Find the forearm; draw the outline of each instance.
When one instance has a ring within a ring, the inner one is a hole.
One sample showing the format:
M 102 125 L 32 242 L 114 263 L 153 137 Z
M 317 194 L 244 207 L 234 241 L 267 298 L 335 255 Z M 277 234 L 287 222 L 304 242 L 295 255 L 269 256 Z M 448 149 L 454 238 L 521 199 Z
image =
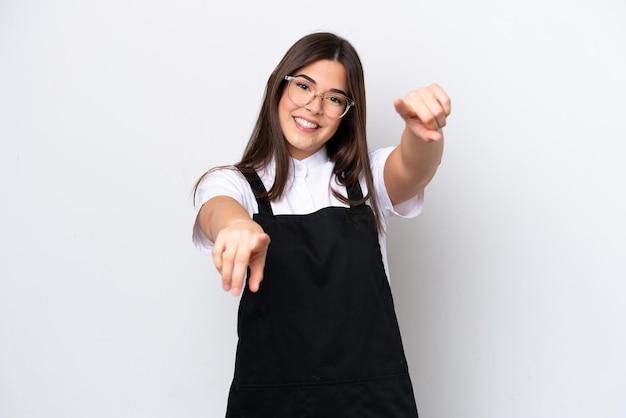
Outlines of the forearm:
M 443 150 L 443 138 L 437 141 L 427 142 L 417 136 L 409 129 L 405 129 L 399 145 L 392 151 L 385 165 L 385 183 L 390 198 L 393 204 L 401 203 L 421 193 L 434 176 L 441 161 Z
M 442 159 L 444 144 L 443 138 L 437 141 L 428 142 L 418 137 L 409 129 L 404 129 L 399 147 L 400 159 L 400 167 L 404 172 L 404 176 L 408 184 L 413 184 L 417 189 L 422 189 L 428 184 L 435 174 Z
M 198 215 L 198 219 L 201 229 L 212 242 L 215 242 L 217 236 L 220 231 L 234 224 L 244 222 L 253 222 L 249 214 L 243 206 L 233 198 L 226 196 L 217 196 L 207 201 L 202 207 Z M 262 231 L 261 226 L 257 227 Z
M 405 99 L 395 99 L 394 105 L 397 112 L 406 123 L 399 145 L 390 155 L 385 167 L 385 182 L 389 196 L 394 204 L 403 202 L 421 193 L 433 177 L 441 161 L 443 150 L 443 129 L 446 125 L 446 118 L 450 113 L 451 107 L 450 98 L 437 84 L 408 93 Z

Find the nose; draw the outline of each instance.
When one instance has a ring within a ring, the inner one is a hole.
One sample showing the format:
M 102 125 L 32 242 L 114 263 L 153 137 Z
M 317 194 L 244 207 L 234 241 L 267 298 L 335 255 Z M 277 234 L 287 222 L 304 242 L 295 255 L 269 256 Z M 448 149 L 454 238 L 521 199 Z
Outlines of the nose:
M 320 93 L 315 93 L 311 100 L 310 99 L 309 103 L 304 107 L 313 113 L 316 114 L 320 114 L 322 113 L 323 103 L 323 95 Z M 319 101 L 316 99 L 319 97 Z

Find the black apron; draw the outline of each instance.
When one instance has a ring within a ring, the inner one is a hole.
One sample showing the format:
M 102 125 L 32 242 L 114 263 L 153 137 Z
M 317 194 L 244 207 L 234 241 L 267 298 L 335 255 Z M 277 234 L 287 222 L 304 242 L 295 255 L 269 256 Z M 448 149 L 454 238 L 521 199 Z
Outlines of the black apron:
M 271 237 L 262 284 L 255 294 L 245 286 L 239 306 L 238 319 L 238 342 L 234 376 L 228 400 L 227 418 L 416 418 L 417 411 L 389 285 L 384 268 L 373 212 L 366 204 L 352 207 L 328 207 L 306 215 L 274 215 L 267 199 L 257 198 L 259 213 L 253 217 Z M 256 172 L 245 174 L 257 197 L 266 191 Z M 357 201 L 363 197 L 359 183 L 347 189 L 350 201 Z

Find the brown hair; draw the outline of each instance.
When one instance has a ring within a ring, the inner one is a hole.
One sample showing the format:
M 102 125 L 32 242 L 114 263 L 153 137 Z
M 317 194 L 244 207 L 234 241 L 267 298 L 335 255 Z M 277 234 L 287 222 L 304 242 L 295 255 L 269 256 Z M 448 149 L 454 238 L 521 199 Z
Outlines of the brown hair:
M 331 60 L 341 63 L 346 71 L 348 94 L 355 102 L 355 106 L 343 117 L 337 130 L 331 139 L 325 144 L 330 160 L 335 163 L 334 171 L 339 183 L 347 187 L 357 182 L 360 172 L 364 173 L 368 194 L 361 202 L 351 202 L 357 205 L 368 199 L 375 214 L 379 228 L 378 206 L 375 197 L 366 136 L 366 100 L 363 69 L 359 56 L 354 47 L 347 40 L 332 33 L 318 32 L 305 36 L 292 45 L 271 74 L 267 82 L 259 115 L 249 141 L 244 151 L 241 161 L 233 166 L 243 171 L 265 167 L 274 159 L 276 166 L 275 182 L 266 194 L 270 201 L 275 200 L 282 196 L 289 179 L 290 157 L 279 122 L 278 113 L 278 105 L 286 85 L 285 76 L 294 74 L 297 70 L 319 60 Z M 352 203 L 333 189 L 333 194 L 340 200 L 347 204 Z M 204 175 L 196 183 L 196 190 Z

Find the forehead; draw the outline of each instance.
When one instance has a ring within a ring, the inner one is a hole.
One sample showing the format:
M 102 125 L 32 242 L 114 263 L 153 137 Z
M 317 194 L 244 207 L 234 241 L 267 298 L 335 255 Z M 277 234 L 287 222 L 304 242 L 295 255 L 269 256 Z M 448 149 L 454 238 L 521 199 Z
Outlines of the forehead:
M 295 75 L 306 75 L 322 90 L 332 89 L 347 90 L 347 80 L 345 67 L 339 61 L 325 60 L 318 60 L 299 69 L 295 72 Z

